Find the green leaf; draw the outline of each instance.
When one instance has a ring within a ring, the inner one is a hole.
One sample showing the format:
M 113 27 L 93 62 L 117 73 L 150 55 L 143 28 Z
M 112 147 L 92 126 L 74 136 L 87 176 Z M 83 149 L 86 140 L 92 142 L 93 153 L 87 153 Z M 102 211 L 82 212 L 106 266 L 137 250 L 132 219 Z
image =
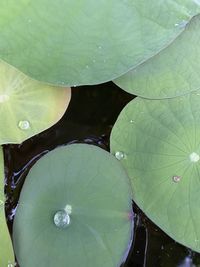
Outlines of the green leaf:
M 63 115 L 69 103 L 71 95 L 71 89 L 63 88 L 59 90 L 55 87 L 44 84 L 31 79 L 16 69 L 1 61 L 0 62 L 0 126 L 0 144 L 13 143 L 19 143 L 40 132 L 48 128 L 57 122 Z
M 5 267 L 10 266 L 9 263 L 14 265 L 15 259 L 12 244 L 7 226 L 7 222 L 6 220 L 4 206 L 5 202 L 4 189 L 4 164 L 2 147 L 0 145 L 0 266 Z
M 54 84 L 65 85 L 71 86 L 71 85 L 94 84 L 111 80 L 125 73 L 132 68 L 143 62 L 157 53 L 172 42 L 184 29 L 185 26 L 192 17 L 200 12 L 200 5 L 199 1 L 184 0 L 168 0 L 164 1 L 160 0 L 143 1 L 139 0 L 103 0 L 99 1 L 87 0 L 83 1 L 65 0 L 60 1 L 48 0 L 1 0 L 0 5 L 0 58 L 15 66 L 28 75 L 38 80 Z
M 113 156 L 97 147 L 89 145 L 79 144 L 74 144 L 66 147 L 61 147 L 49 153 L 39 160 L 33 167 L 27 177 L 20 196 L 18 207 L 14 221 L 13 235 L 15 251 L 20 267 L 33 267 L 37 266 L 48 267 L 62 266 L 103 267 L 116 267 L 122 262 L 131 240 L 132 225 L 131 214 L 132 214 L 131 191 L 128 178 L 124 170 L 121 165 Z M 56 222 L 59 227 L 54 223 L 55 216 L 59 210 L 64 214 L 64 220 L 57 218 Z
M 121 161 L 127 172 L 131 180 L 133 191 L 134 200 L 150 219 L 169 235 L 177 241 L 194 250 L 200 252 L 200 230 L 199 226 L 200 216 L 200 152 L 200 95 L 195 93 L 186 96 L 167 100 L 148 100 L 137 98 L 128 104 L 121 113 L 112 131 L 111 138 L 111 148 L 113 155 L 117 152 L 123 154 Z
M 175 97 L 200 89 L 200 49 L 199 45 L 200 41 L 200 15 L 191 20 L 185 31 L 168 47 L 152 58 L 114 81 L 117 85 L 126 91 L 133 94 L 148 98 L 154 98 L 154 99 Z

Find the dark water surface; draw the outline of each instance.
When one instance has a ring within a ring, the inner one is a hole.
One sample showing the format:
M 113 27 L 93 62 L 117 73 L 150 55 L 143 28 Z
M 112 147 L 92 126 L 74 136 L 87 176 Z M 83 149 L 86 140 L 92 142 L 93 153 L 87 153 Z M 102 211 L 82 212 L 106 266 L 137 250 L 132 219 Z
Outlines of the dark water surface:
M 135 97 L 121 90 L 112 83 L 108 83 L 96 86 L 86 86 L 73 88 L 72 93 L 72 99 L 69 107 L 63 118 L 54 126 L 42 133 L 26 141 L 20 145 L 4 145 L 6 172 L 6 193 L 8 198 L 7 202 L 6 209 L 10 232 L 12 233 L 12 224 L 20 192 L 27 174 L 32 165 L 44 154 L 58 146 L 71 143 L 82 142 L 96 145 L 108 151 L 109 151 L 109 138 L 112 127 L 123 107 Z M 193 252 L 187 248 L 178 244 L 170 238 L 156 226 L 141 212 L 137 206 L 133 203 L 133 209 L 135 213 L 135 233 L 133 243 L 127 261 L 121 267 L 200 267 L 200 254 Z

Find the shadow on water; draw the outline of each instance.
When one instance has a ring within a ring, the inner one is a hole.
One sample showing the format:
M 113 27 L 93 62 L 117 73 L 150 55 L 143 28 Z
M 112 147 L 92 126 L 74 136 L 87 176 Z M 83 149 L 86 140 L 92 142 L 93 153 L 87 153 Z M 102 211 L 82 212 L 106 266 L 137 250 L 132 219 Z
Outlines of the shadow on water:
M 12 225 L 20 192 L 27 174 L 31 167 L 38 159 L 49 151 L 58 146 L 73 143 L 82 143 L 93 144 L 109 151 L 109 138 L 112 127 L 123 107 L 135 97 L 121 90 L 112 83 L 107 83 L 95 86 L 86 86 L 73 88 L 71 102 L 67 111 L 61 120 L 55 125 L 49 129 L 19 145 L 4 145 L 6 180 L 6 193 L 7 197 L 6 210 L 8 221 L 9 229 L 12 235 Z M 127 260 L 121 267 L 200 267 L 200 254 L 193 252 L 185 247 L 178 244 L 170 238 L 149 220 L 133 202 L 133 209 L 135 213 L 135 221 L 134 238 Z

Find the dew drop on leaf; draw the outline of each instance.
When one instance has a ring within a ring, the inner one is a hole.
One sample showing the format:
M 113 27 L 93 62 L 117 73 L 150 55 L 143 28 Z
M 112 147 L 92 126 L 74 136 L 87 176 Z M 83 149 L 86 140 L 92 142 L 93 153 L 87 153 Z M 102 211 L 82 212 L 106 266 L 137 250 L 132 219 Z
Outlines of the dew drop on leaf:
M 172 176 L 173 181 L 177 183 L 178 182 L 180 182 L 181 178 L 181 176 L 174 175 L 173 178 Z
M 61 211 L 57 211 L 54 216 L 54 224 L 59 228 L 63 228 L 67 227 L 70 223 L 70 217 L 68 213 L 64 210 L 59 210 Z
M 26 130 L 30 128 L 30 124 L 29 121 L 23 120 L 25 121 L 19 121 L 18 125 L 21 130 Z
M 115 154 L 115 157 L 119 160 L 121 160 L 125 158 L 125 154 L 123 152 L 119 151 L 118 150 Z

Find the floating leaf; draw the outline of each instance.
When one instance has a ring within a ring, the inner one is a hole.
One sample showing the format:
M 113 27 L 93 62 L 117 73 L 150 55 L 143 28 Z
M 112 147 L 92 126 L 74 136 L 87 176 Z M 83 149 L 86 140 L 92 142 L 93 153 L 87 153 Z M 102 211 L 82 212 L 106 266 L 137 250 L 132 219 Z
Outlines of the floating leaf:
M 8 231 L 6 218 L 5 215 L 4 205 L 5 201 L 4 190 L 4 165 L 3 154 L 1 146 L 0 147 L 0 266 L 5 267 L 9 267 L 13 266 L 11 265 L 12 263 L 14 267 L 14 264 L 15 260 L 14 256 L 12 244 L 10 237 L 10 235 Z
M 131 71 L 122 76 L 114 81 L 119 87 L 123 88 L 127 92 L 148 98 L 166 98 L 179 96 L 200 89 L 200 49 L 199 45 L 200 41 L 200 16 L 193 18 L 184 32 L 168 47 L 155 56 Z
M 121 161 L 131 179 L 133 191 L 134 200 L 150 219 L 154 222 L 170 236 L 182 244 L 200 252 L 200 230 L 199 226 L 200 216 L 200 196 L 199 192 L 200 188 L 200 94 L 194 94 L 168 100 L 148 100 L 137 98 L 128 104 L 121 113 L 113 129 L 111 137 L 111 147 L 112 153 L 123 152 L 124 156 Z
M 13 233 L 15 251 L 20 267 L 33 267 L 37 266 L 48 267 L 62 266 L 103 267 L 117 267 L 123 259 L 130 244 L 132 226 L 131 213 L 131 192 L 128 178 L 123 168 L 113 156 L 97 147 L 89 145 L 78 144 L 59 148 L 47 154 L 35 164 L 28 175 L 22 190 L 14 223 Z
M 61 1 L 47 0 L 18 0 L 17 2 L 12 0 L 1 0 L 0 7 L 0 57 L 21 70 L 28 75 L 38 80 L 50 83 L 64 85 L 69 85 L 94 84 L 114 79 L 156 54 L 170 43 L 183 31 L 186 24 L 192 17 L 200 12 L 200 5 L 199 1 L 184 0 L 166 0 L 163 4 L 163 0 L 140 1 L 142 0 L 103 0 L 99 1 L 87 0 L 83 1 L 65 0 Z
M 20 143 L 26 139 L 50 127 L 58 121 L 64 113 L 69 103 L 71 95 L 71 88 L 63 88 L 59 90 L 55 87 L 44 84 L 31 79 L 16 69 L 1 61 L 0 62 L 0 115 L 0 144 L 11 143 Z

